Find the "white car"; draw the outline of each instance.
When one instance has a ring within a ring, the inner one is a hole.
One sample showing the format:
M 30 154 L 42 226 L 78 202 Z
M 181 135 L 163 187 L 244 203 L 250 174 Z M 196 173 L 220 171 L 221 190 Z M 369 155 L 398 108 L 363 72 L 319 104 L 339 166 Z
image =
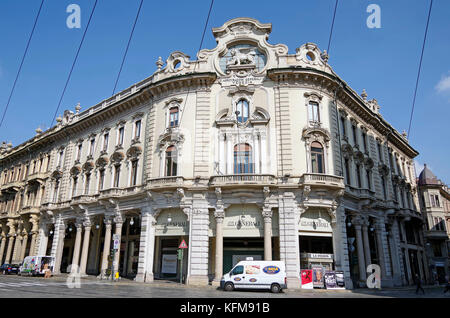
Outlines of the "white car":
M 223 276 L 220 283 L 221 288 L 226 291 L 231 291 L 235 289 L 268 289 L 272 292 L 277 293 L 286 288 L 286 280 L 285 263 L 281 261 L 259 261 L 247 260 L 245 261 L 241 261 L 228 273 Z

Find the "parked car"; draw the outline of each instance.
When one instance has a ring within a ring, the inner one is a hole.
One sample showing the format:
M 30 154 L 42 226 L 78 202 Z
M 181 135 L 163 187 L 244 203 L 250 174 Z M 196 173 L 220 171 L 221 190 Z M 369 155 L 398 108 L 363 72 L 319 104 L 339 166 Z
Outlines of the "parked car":
M 278 293 L 286 288 L 286 280 L 285 263 L 280 261 L 259 261 L 247 260 L 245 261 L 241 261 L 228 273 L 223 276 L 220 283 L 221 288 L 226 291 L 231 291 L 235 289 L 268 289 L 273 293 Z
M 18 275 L 20 266 L 19 264 L 3 264 L 0 268 L 0 272 L 5 275 L 14 274 Z

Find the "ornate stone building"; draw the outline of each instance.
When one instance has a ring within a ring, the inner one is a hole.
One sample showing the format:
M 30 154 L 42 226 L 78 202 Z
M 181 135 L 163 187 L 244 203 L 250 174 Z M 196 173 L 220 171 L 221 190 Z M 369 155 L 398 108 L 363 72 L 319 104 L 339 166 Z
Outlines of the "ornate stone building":
M 56 256 L 55 273 L 67 272 L 71 264 L 79 265 L 80 274 L 108 276 L 111 265 L 123 276 L 146 282 L 156 279 L 179 279 L 181 274 L 188 284 L 216 283 L 236 262 L 248 256 L 258 259 L 286 261 L 288 288 L 300 288 L 300 270 L 317 266 L 344 272 L 347 289 L 365 285 L 367 264 L 380 264 L 383 286 L 411 284 L 414 274 L 427 275 L 427 260 L 424 252 L 421 214 L 417 211 L 418 201 L 412 159 L 419 153 L 381 116 L 376 99 L 368 100 L 365 92 L 359 96 L 330 67 L 327 54 L 312 43 L 306 43 L 290 54 L 285 44 L 272 45 L 268 41 L 272 26 L 249 18 L 236 18 L 212 30 L 218 45 L 213 49 L 200 50 L 195 60 L 176 50 L 165 61 L 158 59 L 156 72 L 146 79 L 84 111 L 78 104 L 74 112 L 67 110 L 55 126 L 18 146 L 4 145 L 1 155 L 1 220 L 2 240 L 0 253 L 3 262 L 20 262 L 24 256 L 34 254 Z M 177 248 L 183 239 L 190 245 L 183 259 L 183 274 L 177 264 Z M 120 242 L 118 250 L 109 260 L 113 237 Z
M 450 275 L 450 205 L 450 190 L 447 185 L 437 178 L 425 163 L 423 171 L 419 174 L 418 183 L 420 205 L 425 224 L 424 228 L 426 252 L 428 256 L 430 277 L 432 282 L 436 282 L 443 284 L 447 282 Z

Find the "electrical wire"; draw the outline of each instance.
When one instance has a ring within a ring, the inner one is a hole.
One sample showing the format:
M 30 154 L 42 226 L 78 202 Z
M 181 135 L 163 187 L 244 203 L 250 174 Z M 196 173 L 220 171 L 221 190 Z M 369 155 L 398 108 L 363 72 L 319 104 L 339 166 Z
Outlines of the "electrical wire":
M 201 39 L 198 51 L 197 51 L 198 53 L 201 49 L 202 48 L 205 35 L 206 31 L 209 21 L 211 12 L 213 7 L 214 1 L 215 0 L 211 0 L 211 2 L 208 13 L 204 28 Z M 179 126 L 181 126 L 183 116 L 185 112 L 186 102 L 187 104 L 187 99 L 189 95 L 190 91 L 190 87 L 188 87 L 188 89 L 184 103 L 180 118 L 179 122 Z M 197 62 L 194 66 L 193 72 L 191 73 L 194 73 L 197 65 Z
M 37 14 L 35 20 L 32 30 L 27 43 L 26 48 L 21 61 L 18 71 L 16 75 L 15 80 L 8 99 L 7 103 L 0 122 L 0 128 L 2 125 L 6 114 L 13 94 L 23 65 L 33 36 L 39 17 L 44 3 L 44 0 L 42 0 Z
M 331 42 L 333 31 L 335 19 L 337 9 L 338 5 L 338 0 L 336 0 L 335 5 L 333 17 L 332 22 L 330 33 L 328 44 L 327 50 L 327 54 L 329 54 L 329 53 Z
M 433 0 L 431 0 L 428 15 L 427 21 L 424 38 L 422 48 L 418 72 L 414 93 L 413 102 L 412 106 L 410 119 L 409 124 L 408 133 L 407 135 L 409 139 L 410 137 L 410 132 L 413 116 L 415 106 L 416 98 L 418 87 L 420 77 L 423 58 L 424 52 L 427 36 L 429 25 L 431 14 L 433 2 Z
M 95 2 L 88 21 L 86 28 L 84 32 L 80 43 L 75 57 L 73 62 L 67 79 L 62 93 L 57 107 L 51 123 L 50 127 L 52 127 L 60 107 L 67 88 L 69 82 L 74 68 L 78 58 L 81 49 L 87 32 L 97 5 L 98 0 L 95 0 Z
M 114 96 L 117 86 L 123 67 L 129 48 L 134 32 L 136 26 L 141 10 L 143 4 L 143 0 L 141 0 L 138 10 L 130 36 L 128 42 L 122 61 L 119 72 L 117 78 L 115 82 L 114 88 L 112 94 Z

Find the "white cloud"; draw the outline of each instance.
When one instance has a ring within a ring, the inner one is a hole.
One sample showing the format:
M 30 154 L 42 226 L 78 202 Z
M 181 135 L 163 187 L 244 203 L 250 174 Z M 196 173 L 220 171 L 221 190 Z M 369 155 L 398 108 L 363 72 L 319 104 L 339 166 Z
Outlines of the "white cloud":
M 438 92 L 441 93 L 449 92 L 450 94 L 450 73 L 449 75 L 443 76 L 439 82 L 435 87 Z

